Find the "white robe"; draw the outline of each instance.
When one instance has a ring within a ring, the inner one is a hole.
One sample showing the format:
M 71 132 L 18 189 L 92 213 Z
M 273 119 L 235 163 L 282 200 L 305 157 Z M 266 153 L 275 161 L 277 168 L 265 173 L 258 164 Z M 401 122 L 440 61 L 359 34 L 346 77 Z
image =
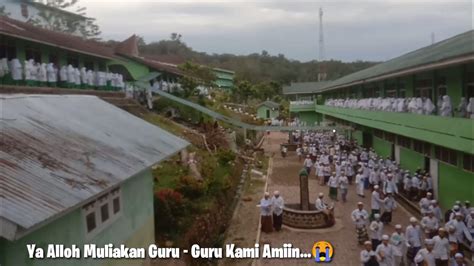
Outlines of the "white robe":
M 377 258 L 379 262 L 379 266 L 395 266 L 394 262 L 394 253 L 396 252 L 394 247 L 390 244 L 384 245 L 382 242 L 376 249 Z
M 443 101 L 441 107 L 441 114 L 439 115 L 443 116 L 448 117 L 452 115 L 452 107 L 450 97 L 448 95 L 444 95 L 443 97 Z

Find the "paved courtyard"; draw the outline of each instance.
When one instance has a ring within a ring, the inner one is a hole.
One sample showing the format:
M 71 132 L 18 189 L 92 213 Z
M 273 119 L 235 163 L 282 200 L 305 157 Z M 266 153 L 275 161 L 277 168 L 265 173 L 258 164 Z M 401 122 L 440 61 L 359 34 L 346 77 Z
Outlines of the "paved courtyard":
M 357 201 L 363 201 L 368 211 L 370 210 L 370 193 L 366 190 L 366 197 L 363 199 L 357 196 L 355 192 L 355 185 L 350 186 L 348 196 L 348 202 L 344 203 L 341 201 L 335 203 L 335 208 L 336 226 L 328 229 L 308 230 L 302 231 L 284 228 L 279 232 L 274 232 L 269 234 L 261 233 L 260 243 L 268 243 L 274 246 L 280 246 L 286 243 L 290 243 L 299 248 L 309 253 L 314 243 L 321 240 L 328 241 L 334 246 L 335 254 L 330 265 L 339 265 L 343 266 L 360 265 L 359 258 L 359 254 L 362 248 L 357 242 L 354 228 L 350 216 L 351 212 L 355 209 Z M 286 158 L 282 158 L 279 151 L 279 145 L 287 140 L 288 134 L 275 132 L 269 135 L 264 145 L 265 151 L 269 154 L 274 154 L 273 159 L 273 170 L 271 175 L 268 180 L 268 190 L 271 194 L 274 190 L 279 190 L 286 203 L 299 203 L 299 180 L 298 173 L 302 166 L 294 152 L 290 152 Z M 319 192 L 324 192 L 326 202 L 333 202 L 328 199 L 328 187 L 324 186 L 320 186 L 317 182 L 313 171 L 309 180 L 310 204 L 314 203 Z M 262 259 L 256 262 L 257 265 L 315 265 L 314 259 L 288 260 L 264 260 Z M 384 231 L 388 234 L 393 232 L 395 224 L 400 223 L 405 227 L 408 223 L 409 215 L 403 208 L 399 207 L 393 214 L 393 218 L 392 225 L 385 226 Z

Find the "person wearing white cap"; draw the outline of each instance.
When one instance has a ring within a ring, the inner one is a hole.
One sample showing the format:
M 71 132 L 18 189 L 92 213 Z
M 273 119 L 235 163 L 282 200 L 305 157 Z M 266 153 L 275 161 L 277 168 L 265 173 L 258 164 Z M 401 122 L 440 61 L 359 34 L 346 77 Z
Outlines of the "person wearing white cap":
M 312 166 L 313 166 L 313 162 L 310 157 L 310 155 L 307 155 L 305 160 L 304 160 L 303 164 L 307 171 L 308 175 L 310 174 Z
M 447 223 L 446 222 L 446 226 L 451 226 L 455 228 L 455 233 L 458 243 L 463 243 L 465 238 L 470 242 L 474 241 L 469 231 L 464 222 L 463 215 L 461 212 L 456 212 L 455 215 L 455 219 L 452 220 Z
M 374 191 L 372 192 L 371 203 L 371 215 L 373 218 L 374 214 L 380 214 L 380 210 L 382 203 L 383 205 L 385 201 L 382 199 L 381 198 L 379 191 L 379 186 L 377 185 L 375 186 L 374 187 Z
M 380 266 L 394 266 L 394 254 L 396 251 L 393 245 L 392 246 L 389 242 L 390 239 L 388 235 L 383 235 L 382 238 L 382 243 L 378 245 L 375 251 Z
M 388 193 L 398 194 L 398 188 L 396 184 L 394 179 L 393 178 L 393 174 L 389 173 L 387 176 L 387 181 L 386 179 L 383 183 L 383 193 L 387 194 Z
M 437 235 L 433 237 L 434 245 L 433 251 L 434 253 L 436 264 L 438 266 L 448 266 L 450 251 L 450 244 L 446 234 L 446 230 L 442 227 L 441 226 L 438 230 L 438 235 Z
M 426 216 L 422 218 L 420 222 L 421 226 L 424 231 L 425 235 L 427 238 L 431 238 L 437 234 L 439 223 L 438 219 L 434 216 L 433 208 L 429 208 L 426 213 Z
M 341 171 L 341 175 L 339 178 L 339 189 L 341 193 L 341 196 L 342 202 L 347 202 L 347 195 L 348 191 L 349 181 L 344 171 Z
M 470 203 L 471 202 L 467 200 L 464 202 L 464 206 L 461 206 L 461 211 L 463 214 L 465 218 L 466 223 L 467 222 L 467 218 L 469 217 L 471 210 L 472 209 L 474 210 L 474 208 L 472 208 L 471 209 Z
M 421 236 L 422 234 L 421 229 L 416 218 L 411 216 L 410 221 L 410 225 L 408 225 L 406 229 L 405 234 L 407 241 L 407 248 L 408 246 L 407 255 L 407 260 L 409 261 L 413 261 L 413 259 L 417 253 L 421 248 Z
M 269 192 L 265 192 L 264 197 L 261 199 L 259 207 L 260 207 L 261 219 L 261 230 L 266 233 L 269 233 L 273 231 L 272 220 L 272 202 L 270 198 Z
M 322 211 L 326 211 L 328 206 L 324 203 L 323 199 L 324 195 L 323 193 L 319 193 L 318 196 L 317 200 L 316 198 L 315 206 L 316 210 Z
M 402 226 L 400 224 L 396 224 L 398 225 L 395 225 L 395 232 L 391 234 L 390 242 L 394 247 L 395 248 L 394 257 L 394 265 L 398 266 L 402 264 L 403 265 L 407 264 L 406 263 L 406 252 L 407 248 L 406 243 L 406 239 L 404 234 L 402 230 Z
M 355 225 L 357 237 L 359 244 L 363 244 L 368 238 L 366 227 L 368 223 L 369 216 L 367 211 L 363 208 L 363 204 L 362 202 L 358 202 L 357 207 L 358 208 L 351 212 L 351 218 Z
M 466 226 L 468 229 L 472 237 L 474 238 L 474 209 L 470 211 L 470 213 L 467 218 Z M 471 247 L 474 251 L 474 241 L 471 246 L 473 247 Z
M 387 224 L 391 223 L 392 219 L 392 213 L 397 207 L 397 205 L 392 193 L 393 192 L 388 192 L 384 200 L 384 202 L 383 207 L 384 211 L 381 217 L 381 219 L 384 224 Z
M 375 248 L 380 244 L 382 237 L 384 224 L 380 221 L 380 214 L 376 213 L 374 216 L 375 221 L 372 221 L 369 227 L 369 233 L 372 243 L 373 248 L 375 251 Z
M 432 200 L 431 203 L 431 207 L 433 210 L 434 215 L 438 220 L 441 224 L 443 221 L 443 214 L 441 208 L 440 208 L 438 203 L 437 200 Z
M 377 261 L 376 254 L 374 250 L 373 251 L 372 243 L 369 241 L 365 241 L 364 244 L 364 249 L 360 253 L 360 257 L 361 265 L 364 266 L 378 266 L 379 264 Z
M 432 193 L 428 192 L 426 195 L 426 197 L 423 197 L 419 202 L 420 209 L 422 216 L 424 216 L 426 215 L 431 203 L 432 197 Z
M 445 221 L 446 223 L 450 221 L 455 218 L 455 213 L 460 211 L 460 206 L 457 204 L 455 204 L 452 208 L 446 211 L 445 216 Z
M 459 253 L 456 253 L 454 256 L 454 261 L 452 265 L 455 266 L 466 266 L 464 259 L 464 258 L 463 254 Z
M 282 226 L 282 214 L 284 206 L 284 201 L 282 197 L 280 195 L 279 191 L 275 191 L 273 197 L 272 197 L 273 217 L 273 227 L 276 231 L 280 231 Z
M 336 172 L 332 172 L 332 174 L 329 179 L 328 183 L 329 191 L 329 197 L 334 200 L 337 201 L 338 201 L 338 194 L 339 178 L 336 174 Z
M 436 266 L 435 257 L 435 255 L 433 251 L 434 245 L 434 241 L 431 239 L 425 239 L 425 248 L 419 250 L 416 255 L 414 259 L 414 262 L 426 266 Z

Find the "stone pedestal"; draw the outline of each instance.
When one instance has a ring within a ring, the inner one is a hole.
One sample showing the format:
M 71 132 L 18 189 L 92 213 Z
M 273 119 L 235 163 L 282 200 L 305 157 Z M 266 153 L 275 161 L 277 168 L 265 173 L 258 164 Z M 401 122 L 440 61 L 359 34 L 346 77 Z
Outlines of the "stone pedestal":
M 309 210 L 309 191 L 308 180 L 308 176 L 302 175 L 300 175 L 300 196 L 301 210 Z

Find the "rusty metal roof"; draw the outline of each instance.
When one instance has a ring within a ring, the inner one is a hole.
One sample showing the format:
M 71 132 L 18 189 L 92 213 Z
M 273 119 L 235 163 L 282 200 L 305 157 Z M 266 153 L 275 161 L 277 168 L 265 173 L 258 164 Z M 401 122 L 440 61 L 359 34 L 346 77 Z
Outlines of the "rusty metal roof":
M 187 146 L 187 142 L 94 96 L 64 95 L 18 95 L 0 95 L 0 218 L 16 224 L 20 229 L 25 230 L 39 224 L 55 219 L 62 213 L 80 206 L 89 199 L 174 154 Z

